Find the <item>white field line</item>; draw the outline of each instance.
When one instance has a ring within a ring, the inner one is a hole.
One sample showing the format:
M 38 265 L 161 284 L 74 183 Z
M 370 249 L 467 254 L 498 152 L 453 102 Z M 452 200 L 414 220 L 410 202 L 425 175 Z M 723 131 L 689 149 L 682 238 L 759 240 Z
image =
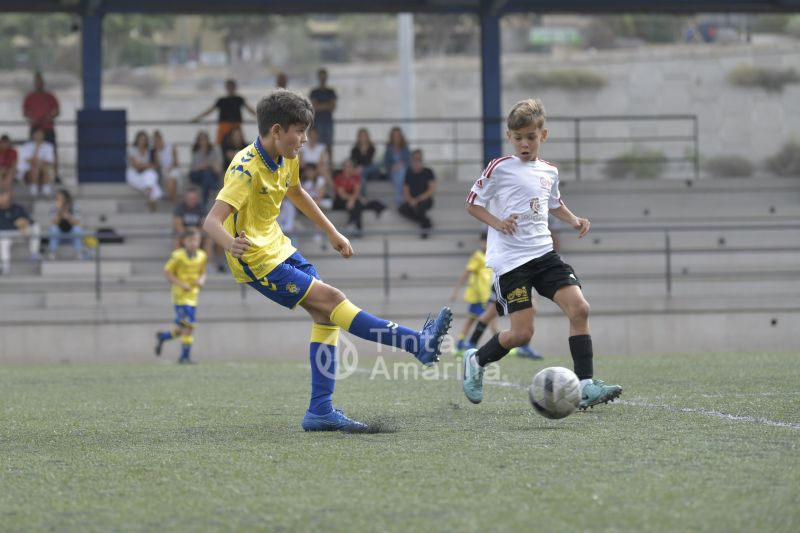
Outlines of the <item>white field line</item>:
M 694 414 L 720 419 L 732 422 L 743 422 L 790 429 L 800 430 L 800 424 L 772 420 L 762 417 L 758 417 L 743 415 L 737 415 L 711 410 L 700 408 L 679 407 L 668 404 L 659 404 L 642 401 L 617 399 L 615 403 L 628 406 L 667 410 L 672 412 Z M 516 383 L 508 381 L 498 381 L 488 380 L 484 383 L 491 385 L 522 390 L 527 390 L 526 386 Z M 370 369 L 358 368 L 356 373 L 370 373 Z M 768 392 L 763 395 L 770 395 Z

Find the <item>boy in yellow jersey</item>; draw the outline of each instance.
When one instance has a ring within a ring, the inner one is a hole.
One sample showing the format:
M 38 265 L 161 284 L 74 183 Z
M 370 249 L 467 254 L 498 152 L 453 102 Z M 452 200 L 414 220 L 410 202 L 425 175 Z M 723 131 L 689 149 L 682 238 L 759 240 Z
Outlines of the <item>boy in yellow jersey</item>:
M 461 274 L 451 295 L 451 302 L 455 301 L 462 286 L 467 283 L 464 293 L 464 299 L 468 306 L 468 315 L 457 344 L 456 354 L 459 355 L 468 348 L 465 338 L 475 320 L 483 314 L 489 297 L 493 275 L 492 270 L 485 265 L 485 256 L 487 237 L 486 231 L 480 234 L 480 247 L 474 251 L 470 257 L 464 270 Z
M 181 248 L 174 250 L 164 268 L 165 277 L 172 283 L 172 299 L 175 309 L 175 321 L 176 327 L 171 331 L 161 331 L 156 334 L 157 343 L 155 349 L 156 356 L 160 356 L 163 343 L 180 335 L 182 344 L 181 355 L 178 362 L 182 364 L 192 363 L 190 355 L 193 339 L 193 334 L 199 290 L 204 284 L 206 280 L 206 269 L 207 257 L 206 252 L 199 248 L 201 240 L 200 234 L 195 228 L 184 232 L 181 236 Z
M 346 416 L 332 405 L 336 371 L 336 347 L 340 328 L 362 338 L 409 351 L 425 366 L 438 362 L 441 342 L 449 327 L 453 315 L 446 306 L 419 331 L 373 316 L 350 302 L 341 291 L 321 280 L 316 270 L 292 245 L 276 222 L 284 197 L 325 232 L 333 248 L 346 259 L 354 254 L 348 239 L 337 230 L 299 183 L 298 151 L 307 140 L 306 133 L 314 118 L 312 105 L 307 98 L 284 89 L 278 89 L 260 101 L 256 111 L 259 135 L 256 140 L 235 156 L 226 173 L 223 187 L 205 221 L 204 229 L 226 252 L 228 263 L 235 280 L 247 284 L 272 301 L 291 309 L 299 306 L 309 313 L 313 322 L 310 343 L 311 381 L 311 400 L 301 425 L 305 431 L 365 431 L 367 426 Z

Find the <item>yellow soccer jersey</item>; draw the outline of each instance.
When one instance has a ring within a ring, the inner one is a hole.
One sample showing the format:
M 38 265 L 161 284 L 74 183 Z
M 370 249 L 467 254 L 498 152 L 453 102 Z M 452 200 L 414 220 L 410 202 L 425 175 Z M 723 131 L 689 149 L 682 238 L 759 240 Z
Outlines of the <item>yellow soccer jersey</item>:
M 205 251 L 198 249 L 192 258 L 183 247 L 173 251 L 163 270 L 169 271 L 181 281 L 193 286 L 188 292 L 173 283 L 172 287 L 172 301 L 174 305 L 185 305 L 196 306 L 198 301 L 199 287 L 193 285 L 203 274 L 206 268 L 207 255 Z
M 271 159 L 258 140 L 241 151 L 235 156 L 225 175 L 223 187 L 216 199 L 231 205 L 235 211 L 224 221 L 224 226 L 230 235 L 237 235 L 244 230 L 252 245 L 240 260 L 226 253 L 228 264 L 237 282 L 245 283 L 257 280 L 263 277 L 295 252 L 290 240 L 285 236 L 277 222 L 281 204 L 289 187 L 299 184 L 299 159 L 279 158 L 277 163 Z
M 489 297 L 491 285 L 493 277 L 493 273 L 491 268 L 486 267 L 486 262 L 485 253 L 481 250 L 476 250 L 469 259 L 466 268 L 470 273 L 464 294 L 464 298 L 467 303 L 486 303 Z

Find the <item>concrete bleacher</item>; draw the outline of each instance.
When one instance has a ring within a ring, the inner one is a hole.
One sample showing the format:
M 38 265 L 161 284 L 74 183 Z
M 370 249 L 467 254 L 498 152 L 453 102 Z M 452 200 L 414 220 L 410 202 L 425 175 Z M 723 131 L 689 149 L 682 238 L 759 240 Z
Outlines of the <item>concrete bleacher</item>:
M 596 344 L 600 350 L 630 353 L 718 349 L 797 349 L 799 329 L 790 325 L 800 314 L 800 187 L 795 180 L 762 178 L 750 180 L 585 181 L 564 183 L 561 190 L 566 203 L 573 211 L 592 220 L 592 232 L 581 241 L 567 228 L 562 235 L 562 254 L 580 275 L 592 305 Z M 123 185 L 81 185 L 76 194 L 87 230 L 111 226 L 126 242 L 101 246 L 100 276 L 102 284 L 99 302 L 95 292 L 96 262 L 73 260 L 67 249 L 57 261 L 45 261 L 39 266 L 28 264 L 25 246 L 15 246 L 13 275 L 0 277 L 0 304 L 5 311 L 0 319 L 0 361 L 61 358 L 74 360 L 147 359 L 151 356 L 152 332 L 172 322 L 168 285 L 161 272 L 170 250 L 170 207 L 163 203 L 159 212 L 148 213 L 142 195 Z M 309 235 L 298 238 L 298 247 L 315 264 L 325 280 L 344 289 L 357 304 L 391 318 L 414 324 L 447 302 L 451 288 L 476 244 L 480 225 L 464 212 L 464 202 L 470 183 L 441 182 L 432 217 L 437 229 L 427 241 L 419 238 L 412 225 L 390 209 L 377 219 L 370 211 L 364 215 L 367 236 L 352 240 L 357 256 L 345 261 L 329 249 L 323 250 Z M 300 309 L 290 313 L 235 285 L 229 275 L 212 272 L 200 300 L 199 357 L 261 357 L 257 346 L 269 346 L 280 353 L 297 351 L 307 337 L 308 319 Z M 551 302 L 541 300 L 536 345 L 548 353 L 565 353 L 565 320 Z M 667 296 L 664 224 L 679 228 L 670 232 L 672 292 Z M 35 218 L 46 230 L 50 201 L 37 200 L 31 205 Z M 389 183 L 370 183 L 370 197 L 391 198 Z M 389 296 L 384 295 L 384 240 L 389 242 Z M 221 340 L 240 332 L 247 341 L 227 345 Z M 341 227 L 347 218 L 343 212 L 332 212 L 330 217 Z M 461 316 L 464 304 L 456 301 L 453 307 Z M 58 356 L 51 354 L 52 346 L 61 346 Z M 407 232 L 384 237 L 380 232 Z

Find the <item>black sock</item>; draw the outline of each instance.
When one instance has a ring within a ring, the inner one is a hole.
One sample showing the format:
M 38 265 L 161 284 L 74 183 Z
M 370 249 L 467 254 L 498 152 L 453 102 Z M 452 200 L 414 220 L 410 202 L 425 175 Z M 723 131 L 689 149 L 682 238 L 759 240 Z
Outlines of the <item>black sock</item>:
M 490 363 L 498 361 L 509 353 L 509 349 L 504 348 L 499 341 L 499 334 L 496 334 L 484 345 L 480 348 L 476 354 L 478 363 L 481 367 L 484 367 Z
M 578 335 L 569 337 L 569 346 L 573 360 L 575 373 L 580 380 L 587 379 L 591 379 L 593 375 L 593 353 L 591 335 Z
M 469 340 L 469 341 L 473 346 L 477 346 L 478 342 L 479 342 L 480 338 L 486 329 L 488 325 L 478 321 L 475 326 L 474 330 Z

